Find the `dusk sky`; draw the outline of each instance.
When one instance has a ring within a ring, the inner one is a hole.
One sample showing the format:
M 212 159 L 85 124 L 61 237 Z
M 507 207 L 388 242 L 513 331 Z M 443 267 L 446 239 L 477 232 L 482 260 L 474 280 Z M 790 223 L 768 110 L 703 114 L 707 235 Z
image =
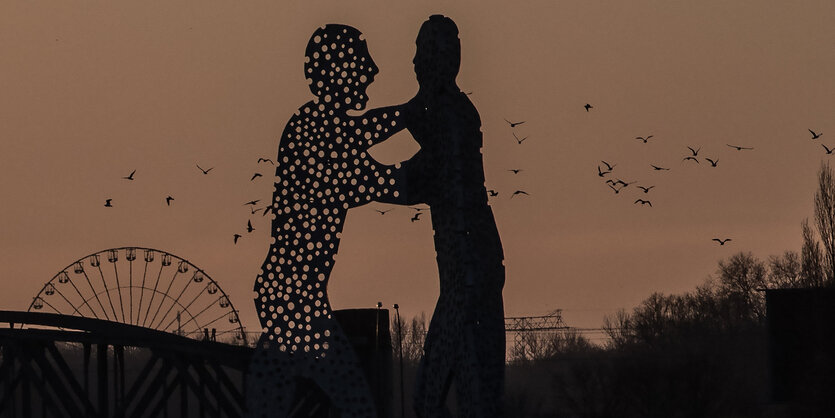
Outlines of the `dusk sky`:
M 568 326 L 599 327 L 605 314 L 633 307 L 653 292 L 673 293 L 691 290 L 716 271 L 717 260 L 747 250 L 762 258 L 801 248 L 800 221 L 812 216 L 816 173 L 827 156 L 821 144 L 835 148 L 835 24 L 835 4 L 828 1 L 579 1 L 356 2 L 202 1 L 5 1 L 0 4 L 0 182 L 0 309 L 25 310 L 42 285 L 67 265 L 88 254 L 115 247 L 142 246 L 168 251 L 207 271 L 230 296 L 250 331 L 257 326 L 251 288 L 270 245 L 269 218 L 251 214 L 244 201 L 272 199 L 274 167 L 255 163 L 259 157 L 275 159 L 279 136 L 292 113 L 312 98 L 303 75 L 304 48 L 315 28 L 331 22 L 351 25 L 363 32 L 380 73 L 368 91 L 371 107 L 404 103 L 418 91 L 412 65 L 418 28 L 431 13 L 449 15 L 459 27 L 463 58 L 458 83 L 481 113 L 486 186 L 499 192 L 491 201 L 504 248 L 507 273 L 504 297 L 507 315 L 535 315 L 562 308 Z M 431 312 L 439 290 L 430 221 L 409 222 L 414 211 L 402 206 L 380 216 L 391 205 L 373 204 L 349 211 L 329 291 L 335 309 L 400 304 L 404 316 Z M 371 150 L 381 163 L 407 160 L 418 148 L 406 131 Z M 617 165 L 608 177 L 638 182 L 615 194 L 596 173 L 602 159 Z M 681 160 L 697 147 L 700 164 Z M 652 207 L 632 203 L 638 198 L 652 201 Z M 512 129 L 504 119 L 527 122 Z M 733 238 L 723 247 L 710 239 Z M 725 144 L 755 148 L 737 152 Z M 635 186 L 655 186 L 646 195 Z M 824 135 L 813 141 L 809 128 Z M 646 144 L 634 137 L 654 135 Z M 195 165 L 214 170 L 204 176 Z M 134 182 L 121 179 L 136 170 Z M 530 194 L 509 198 L 516 189 Z M 671 169 L 655 172 L 650 163 Z M 702 158 L 719 159 L 716 168 Z M 256 230 L 246 233 L 248 219 Z

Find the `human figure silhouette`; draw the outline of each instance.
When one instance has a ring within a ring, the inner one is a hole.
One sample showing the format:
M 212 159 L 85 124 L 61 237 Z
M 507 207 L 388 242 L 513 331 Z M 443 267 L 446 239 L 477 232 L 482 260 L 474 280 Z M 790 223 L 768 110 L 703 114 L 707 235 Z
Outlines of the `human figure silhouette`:
M 414 67 L 419 86 L 418 94 L 407 104 L 404 112 L 407 128 L 421 147 L 418 153 L 402 165 L 406 173 L 406 199 L 411 203 L 423 202 L 430 206 L 440 283 L 440 293 L 429 327 L 417 375 L 414 402 L 417 415 L 423 418 L 451 416 L 445 404 L 451 384 L 455 383 L 459 416 L 487 418 L 503 416 L 505 344 L 502 293 L 505 277 L 502 246 L 491 209 L 487 202 L 481 151 L 482 137 L 479 114 L 465 93 L 460 92 L 455 80 L 460 66 L 460 44 L 457 26 L 450 18 L 434 14 L 421 26 L 417 39 Z
M 367 102 L 366 90 L 378 72 L 360 32 L 349 26 L 330 24 L 315 31 L 306 48 L 305 75 L 315 99 L 303 105 L 289 120 L 280 139 L 276 163 L 276 175 L 273 201 L 272 242 L 255 284 L 255 302 L 263 333 L 254 353 L 249 372 L 247 405 L 250 416 L 265 417 L 288 416 L 300 377 L 312 380 L 327 395 L 343 417 L 376 417 L 376 412 L 369 388 L 356 356 L 343 331 L 333 317 L 327 294 L 328 280 L 333 267 L 347 210 L 374 200 L 388 202 L 398 201 L 395 167 L 380 164 L 369 156 L 367 149 L 403 128 L 400 111 L 395 106 L 372 110 L 354 117 L 348 112 L 363 110 Z

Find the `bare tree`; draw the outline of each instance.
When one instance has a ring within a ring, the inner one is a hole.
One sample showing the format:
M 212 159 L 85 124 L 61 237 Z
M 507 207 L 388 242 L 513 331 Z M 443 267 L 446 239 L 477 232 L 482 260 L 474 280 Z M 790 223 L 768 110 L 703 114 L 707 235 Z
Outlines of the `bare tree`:
M 823 262 L 823 258 L 819 244 L 815 237 L 814 232 L 810 226 L 807 218 L 802 222 L 802 233 L 803 241 L 801 253 L 801 274 L 804 286 L 809 287 L 819 287 L 823 285 L 824 281 Z
M 739 311 L 737 313 L 743 316 L 751 315 L 755 318 L 760 319 L 765 317 L 764 296 L 759 290 L 766 288 L 766 265 L 751 253 L 740 252 L 732 256 L 727 260 L 720 260 L 718 270 L 719 279 L 718 286 L 721 294 L 738 304 Z
M 815 208 L 815 221 L 822 244 L 824 253 L 823 262 L 824 279 L 827 284 L 835 283 L 835 176 L 828 162 L 823 162 L 818 175 L 818 190 L 815 194 L 814 206 Z
M 769 288 L 795 288 L 803 286 L 801 273 L 801 259 L 799 253 L 792 251 L 785 251 L 781 256 L 770 256 L 768 262 L 769 268 L 767 277 Z

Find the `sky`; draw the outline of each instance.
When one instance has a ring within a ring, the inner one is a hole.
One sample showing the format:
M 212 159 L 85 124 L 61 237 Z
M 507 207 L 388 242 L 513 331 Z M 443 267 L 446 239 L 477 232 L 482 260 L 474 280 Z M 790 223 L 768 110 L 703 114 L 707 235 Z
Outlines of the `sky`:
M 458 24 L 463 58 L 458 83 L 480 112 L 486 185 L 500 194 L 490 200 L 503 244 L 507 273 L 504 297 L 507 315 L 536 315 L 560 308 L 568 326 L 599 327 L 605 314 L 634 307 L 653 292 L 674 293 L 691 290 L 716 271 L 716 261 L 747 250 L 762 258 L 801 248 L 800 221 L 812 215 L 816 173 L 827 156 L 821 144 L 835 148 L 834 4 L 824 1 L 527 1 L 306 2 L 134 1 L 3 1 L 0 10 L 0 309 L 25 310 L 44 283 L 77 259 L 108 248 L 134 246 L 157 248 L 189 260 L 220 283 L 251 330 L 257 326 L 251 288 L 269 247 L 269 218 L 251 214 L 244 201 L 272 199 L 272 170 L 257 158 L 276 158 L 279 134 L 297 108 L 312 98 L 303 75 L 304 48 L 314 29 L 330 22 L 351 25 L 363 32 L 380 73 L 369 89 L 369 108 L 404 103 L 418 91 L 412 64 L 418 28 L 430 14 L 446 14 Z M 402 206 L 380 216 L 389 205 L 375 204 L 350 210 L 328 292 L 335 309 L 399 304 L 405 317 L 432 310 L 439 292 L 430 222 L 410 222 L 413 211 Z M 370 151 L 380 162 L 395 163 L 409 158 L 419 147 L 403 131 Z M 638 182 L 615 194 L 596 173 L 602 159 L 617 166 L 607 177 Z M 681 160 L 699 147 L 700 164 Z M 723 247 L 710 240 L 717 237 L 733 239 Z M 652 207 L 633 203 L 638 198 L 652 201 Z M 755 148 L 738 152 L 726 144 Z M 635 186 L 655 186 L 646 195 Z M 512 129 L 505 120 L 526 122 Z M 649 164 L 667 167 L 670 171 L 654 171 Z M 203 176 L 196 165 L 214 170 Z M 824 134 L 814 141 L 808 129 Z M 136 170 L 134 182 L 121 179 Z M 646 144 L 634 138 L 654 135 Z M 702 157 L 719 160 L 713 168 Z M 518 189 L 530 195 L 509 197 Z

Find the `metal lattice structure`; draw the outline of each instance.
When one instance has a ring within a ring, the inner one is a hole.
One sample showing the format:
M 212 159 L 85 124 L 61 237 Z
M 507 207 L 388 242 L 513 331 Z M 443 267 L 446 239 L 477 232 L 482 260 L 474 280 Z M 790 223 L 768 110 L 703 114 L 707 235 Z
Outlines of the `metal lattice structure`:
M 44 284 L 29 306 L 29 312 L 47 312 L 110 321 L 139 326 L 197 339 L 204 339 L 211 328 L 213 336 L 240 344 L 246 344 L 246 336 L 237 311 L 226 293 L 205 271 L 186 260 L 164 251 L 139 247 L 122 247 L 100 251 L 81 258 L 65 267 Z
M 242 385 L 252 348 L 209 341 L 200 341 L 171 333 L 98 319 L 38 312 L 0 311 L 0 322 L 9 326 L 0 328 L 0 417 L 158 417 L 162 416 L 197 417 L 241 417 L 244 413 Z
M 544 315 L 538 316 L 505 317 L 505 330 L 508 343 L 507 346 L 511 356 L 519 356 L 531 350 L 529 346 L 532 340 L 530 336 L 541 333 L 553 333 L 563 331 L 569 329 L 562 318 L 562 309 L 556 309 Z

